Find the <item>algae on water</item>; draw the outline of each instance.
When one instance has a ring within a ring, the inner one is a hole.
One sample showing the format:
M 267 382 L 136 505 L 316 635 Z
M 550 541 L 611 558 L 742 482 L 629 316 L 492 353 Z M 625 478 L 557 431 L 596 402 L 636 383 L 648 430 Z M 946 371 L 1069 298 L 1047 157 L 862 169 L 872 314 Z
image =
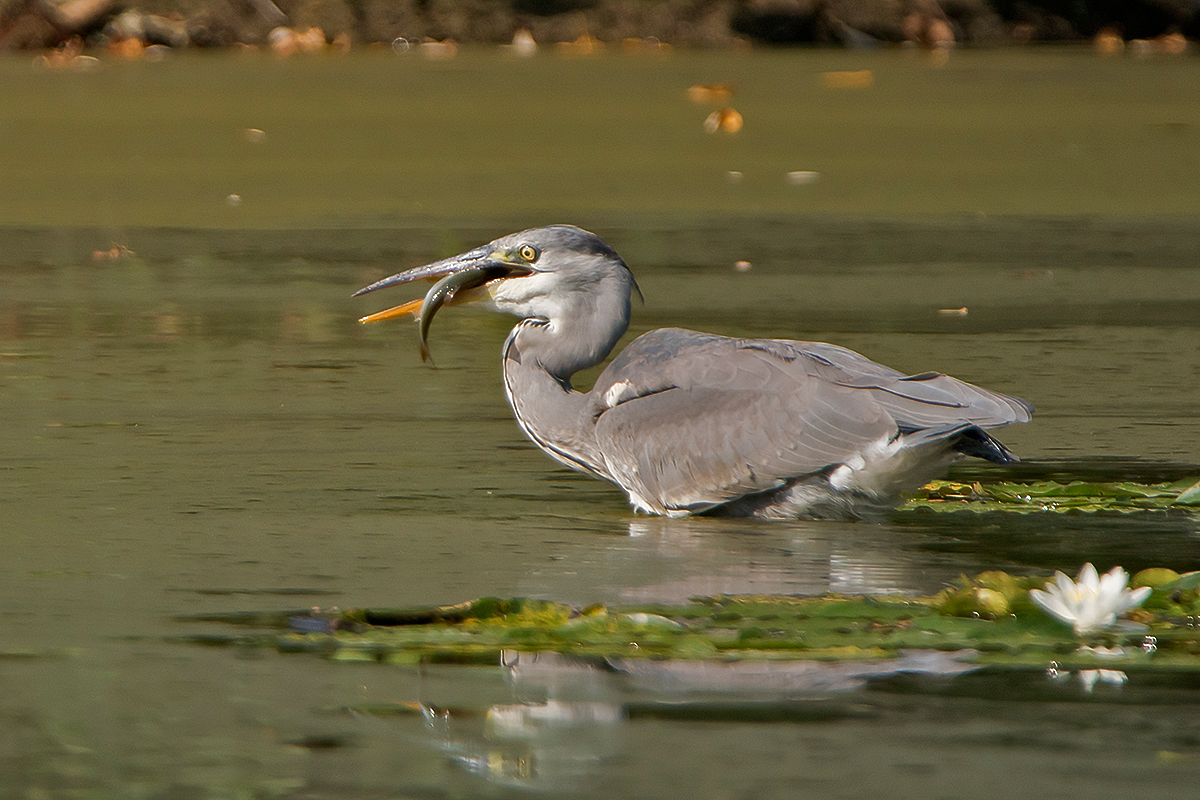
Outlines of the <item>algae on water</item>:
M 240 626 L 248 633 L 192 638 L 193 643 L 266 647 L 289 653 L 309 653 L 339 661 L 393 663 L 495 663 L 504 651 L 550 652 L 601 659 L 657 659 L 731 662 L 846 661 L 894 658 L 913 651 L 958 652 L 970 663 L 999 666 L 1043 666 L 1053 660 L 1063 667 L 1094 665 L 1200 671 L 1200 572 L 1181 575 L 1167 569 L 1150 569 L 1134 575 L 1133 584 L 1153 587 L 1151 599 L 1111 630 L 1081 639 L 1068 627 L 1045 615 L 1029 599 L 1029 589 L 1042 587 L 1048 579 L 993 571 L 962 579 L 936 595 L 927 597 L 885 597 L 738 595 L 698 597 L 683 605 L 655 604 L 620 607 L 597 605 L 579 609 L 547 600 L 485 598 L 455 605 L 406 609 L 361 609 L 242 615 L 203 615 L 189 619 Z
M 1131 512 L 1154 510 L 1200 510 L 1200 481 L 1194 477 L 1167 483 L 1143 484 L 1128 482 L 1111 482 L 1105 483 L 1077 481 L 1062 483 L 1051 481 L 989 484 L 934 481 L 923 487 L 901 506 L 901 510 L 948 512 L 966 511 L 975 512 L 1002 511 L 1021 513 L 1054 512 L 1062 513 Z

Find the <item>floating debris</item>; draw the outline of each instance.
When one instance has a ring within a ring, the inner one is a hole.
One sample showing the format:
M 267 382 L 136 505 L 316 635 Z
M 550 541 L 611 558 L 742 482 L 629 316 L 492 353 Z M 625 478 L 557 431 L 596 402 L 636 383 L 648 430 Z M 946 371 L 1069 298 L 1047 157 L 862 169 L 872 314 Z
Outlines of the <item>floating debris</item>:
M 726 102 L 734 93 L 734 83 L 718 83 L 706 85 L 694 85 L 688 88 L 687 93 L 689 99 L 694 103 L 701 104 L 715 102 Z
M 732 108 L 726 107 L 717 110 L 708 115 L 704 122 L 704 129 L 711 134 L 719 133 L 734 134 L 740 131 L 743 126 L 743 118 L 741 114 Z
M 136 254 L 129 248 L 123 245 L 114 243 L 109 249 L 103 250 L 95 250 L 92 254 L 92 260 L 97 262 L 119 260 L 132 257 Z
M 820 173 L 815 171 L 792 171 L 785 174 L 785 178 L 788 183 L 792 185 L 806 185 L 814 183 L 820 178 Z
M 873 87 L 875 83 L 874 73 L 870 70 L 861 70 L 859 71 L 837 71 L 823 72 L 821 76 L 825 87 L 831 89 L 864 89 Z

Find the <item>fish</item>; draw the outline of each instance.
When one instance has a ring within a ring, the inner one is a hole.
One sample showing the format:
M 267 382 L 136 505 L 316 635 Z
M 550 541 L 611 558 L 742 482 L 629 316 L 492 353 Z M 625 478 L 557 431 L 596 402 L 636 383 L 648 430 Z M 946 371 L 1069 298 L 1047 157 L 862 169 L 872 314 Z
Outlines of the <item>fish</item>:
M 433 318 L 443 305 L 455 303 L 457 296 L 466 301 L 468 291 L 481 287 L 491 279 L 502 276 L 505 272 L 492 267 L 477 267 L 465 269 L 446 275 L 434 284 L 422 299 L 410 301 L 398 306 L 363 317 L 358 322 L 365 323 L 411 314 L 417 317 L 419 333 L 419 343 L 422 360 L 432 362 L 427 341 L 428 332 Z
M 417 316 L 419 333 L 419 344 L 422 361 L 431 361 L 431 355 L 428 348 L 427 337 L 433 318 L 443 305 L 453 300 L 458 290 L 476 288 L 492 277 L 493 269 L 481 268 L 470 268 L 449 274 L 432 286 L 423 299 Z

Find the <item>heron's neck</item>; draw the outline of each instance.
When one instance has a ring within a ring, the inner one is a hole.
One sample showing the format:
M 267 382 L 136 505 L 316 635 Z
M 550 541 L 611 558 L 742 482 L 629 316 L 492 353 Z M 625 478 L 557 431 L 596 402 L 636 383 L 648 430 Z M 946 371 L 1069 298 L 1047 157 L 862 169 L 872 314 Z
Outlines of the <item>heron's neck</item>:
M 526 319 L 516 325 L 505 342 L 503 357 L 503 373 L 506 395 L 518 422 L 528 437 L 558 460 L 574 468 L 606 477 L 603 459 L 595 445 L 593 421 L 589 416 L 587 396 L 571 388 L 570 378 L 576 371 L 598 363 L 609 353 L 611 343 L 600 352 L 583 352 L 563 344 L 564 333 L 545 321 Z
M 594 423 L 586 396 L 572 389 L 571 376 L 604 360 L 628 327 L 633 281 L 626 268 L 614 269 L 598 282 L 584 282 L 577 286 L 563 285 L 559 291 L 517 308 L 508 308 L 523 317 L 510 334 L 504 346 L 503 369 L 506 395 L 524 432 L 537 444 L 565 464 L 607 478 L 604 461 L 595 444 Z
M 540 367 L 568 387 L 575 373 L 593 366 L 604 360 L 627 329 L 630 315 L 630 299 L 628 287 L 619 285 L 610 290 L 590 292 L 578 291 L 566 293 L 564 300 L 533 307 L 520 316 L 526 317 L 515 328 L 511 340 L 523 354 L 530 353 Z

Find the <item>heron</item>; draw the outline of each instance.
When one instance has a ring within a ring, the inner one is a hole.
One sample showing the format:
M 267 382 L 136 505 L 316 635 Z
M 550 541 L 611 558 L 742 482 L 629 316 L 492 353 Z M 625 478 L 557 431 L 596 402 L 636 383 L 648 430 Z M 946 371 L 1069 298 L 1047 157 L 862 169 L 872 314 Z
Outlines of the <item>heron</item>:
M 433 315 L 444 306 L 481 301 L 518 319 L 501 348 L 504 393 L 525 436 L 558 462 L 622 488 L 636 512 L 674 517 L 699 514 L 784 518 L 856 519 L 887 510 L 966 455 L 1005 465 L 1019 460 L 988 431 L 1032 419 L 1032 404 L 934 372 L 906 375 L 843 347 L 827 343 L 730 337 L 676 328 L 655 329 L 636 338 L 607 366 L 588 392 L 573 388 L 572 376 L 605 360 L 629 326 L 633 295 L 642 296 L 630 268 L 601 237 L 572 225 L 552 225 L 509 234 L 468 252 L 392 275 L 357 291 L 354 296 L 422 279 L 437 280 L 425 297 L 361 318 L 362 323 L 410 314 L 418 317 L 422 357 L 428 357 L 426 337 Z

